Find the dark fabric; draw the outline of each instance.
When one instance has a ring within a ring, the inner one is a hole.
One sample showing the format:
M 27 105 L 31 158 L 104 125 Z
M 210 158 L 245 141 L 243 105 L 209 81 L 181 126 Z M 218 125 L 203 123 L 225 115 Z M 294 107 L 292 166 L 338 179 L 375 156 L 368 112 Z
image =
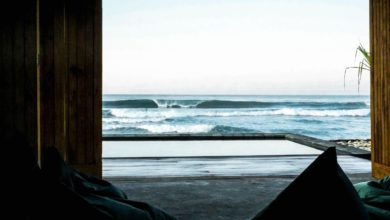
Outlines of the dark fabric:
M 1 219 L 27 219 L 31 220 L 40 219 L 91 219 L 106 220 L 108 216 L 96 209 L 79 196 L 61 184 L 50 181 L 46 179 L 38 165 L 34 152 L 22 134 L 15 131 L 0 131 L 0 138 L 4 155 L 1 161 L 2 162 L 3 180 L 1 181 L 2 207 Z
M 6 216 L 12 216 L 13 219 L 28 219 L 32 208 L 27 205 L 32 202 L 31 197 L 33 196 L 31 192 L 37 184 L 35 176 L 39 171 L 39 168 L 32 153 L 33 151 L 28 145 L 27 141 L 19 134 L 15 132 L 12 133 L 6 130 L 0 130 L 1 139 L 0 137 L 2 151 L 1 166 L 2 170 L 1 193 L 2 204 L 1 219 L 6 218 Z M 27 199 L 20 199 L 25 198 Z
M 0 133 L 0 139 L 3 151 L 1 163 L 3 177 L 1 183 L 2 204 L 0 218 L 3 219 L 21 219 L 36 220 L 49 219 L 62 220 L 85 219 L 104 220 L 123 219 L 146 220 L 163 219 L 175 219 L 163 211 L 145 203 L 127 200 L 126 196 L 123 192 L 107 182 L 78 172 L 67 166 L 55 149 L 48 150 L 44 161 L 45 165 L 45 169 L 41 170 L 37 163 L 37 159 L 28 143 L 22 134 L 14 131 L 1 130 Z
M 86 202 L 103 213 L 111 219 L 115 219 L 119 220 L 124 219 L 151 220 L 170 220 L 175 218 L 164 211 L 146 203 L 127 200 L 126 194 L 108 182 L 82 173 L 75 170 L 68 166 L 55 148 L 48 148 L 45 152 L 45 156 L 42 165 L 43 175 L 53 182 L 61 182 L 65 187 L 74 192 Z
M 57 219 L 61 220 L 82 219 L 110 220 L 112 219 L 111 216 L 103 212 L 96 207 L 86 201 L 85 199 L 62 184 L 58 183 L 48 183 L 44 181 L 35 194 L 34 201 L 35 202 L 34 207 L 31 212 L 31 219 Z
M 334 148 L 330 148 L 322 154 L 307 168 L 283 191 L 278 195 L 276 199 L 252 219 L 258 220 L 273 219 L 271 220 L 286 219 L 344 219 L 365 220 L 369 218 L 366 210 L 353 186 L 340 167 L 337 162 L 336 152 Z
M 112 198 L 116 198 L 127 199 L 126 194 L 108 182 L 89 175 L 84 174 L 75 170 L 66 164 L 58 152 L 56 148 L 52 147 L 45 150 L 45 156 L 42 164 L 42 168 L 44 175 L 54 181 L 63 183 L 63 184 L 76 192 L 87 194 L 91 193 L 96 195 L 105 196 Z
M 381 220 L 390 219 L 390 176 L 388 176 L 378 181 L 372 181 L 360 183 L 355 184 L 354 186 L 359 195 L 368 211 L 370 216 L 371 220 Z

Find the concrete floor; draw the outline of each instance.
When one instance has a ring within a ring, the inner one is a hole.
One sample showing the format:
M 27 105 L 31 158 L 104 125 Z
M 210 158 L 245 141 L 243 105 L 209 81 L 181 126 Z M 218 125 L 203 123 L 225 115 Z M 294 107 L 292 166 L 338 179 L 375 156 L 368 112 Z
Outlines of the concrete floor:
M 274 176 L 246 177 L 242 176 L 240 177 L 207 177 L 149 178 L 139 178 L 135 179 L 127 178 L 106 178 L 111 182 L 125 191 L 129 199 L 147 202 L 163 209 L 177 217 L 178 219 L 193 220 L 207 219 L 210 220 L 222 220 L 227 219 L 232 220 L 236 219 L 238 220 L 249 219 L 271 202 L 286 186 L 294 180 L 295 176 Z M 353 183 L 371 180 L 371 173 L 360 173 L 358 174 L 347 174 Z
M 298 175 L 316 159 L 317 155 L 295 155 L 291 156 L 265 156 L 243 157 L 202 157 L 180 158 L 129 158 L 103 159 L 103 176 L 108 177 L 131 177 L 135 178 L 166 177 L 212 177 L 217 176 L 221 177 L 225 176 L 229 177 L 236 176 L 275 176 Z M 338 161 L 344 172 L 351 174 L 363 173 L 367 173 L 371 172 L 371 164 L 369 160 L 363 159 L 348 155 L 338 155 Z
M 116 142 L 111 145 L 106 145 L 105 157 L 103 161 L 103 177 L 125 191 L 130 200 L 143 201 L 163 209 L 180 219 L 189 220 L 238 220 L 249 219 L 264 208 L 304 170 L 317 156 L 320 152 L 306 150 L 315 150 L 305 146 L 301 149 L 297 144 L 290 142 L 267 142 L 245 141 L 245 143 L 234 141 L 226 142 L 222 145 L 217 142 L 197 141 L 199 142 L 164 142 L 168 147 L 164 149 L 164 157 L 154 157 L 154 152 L 157 148 L 150 142 L 144 143 L 136 148 L 129 148 L 129 142 L 125 142 L 121 145 Z M 338 162 L 353 183 L 371 180 L 371 161 L 348 155 L 338 155 Z M 211 144 L 215 147 L 224 147 L 223 151 L 212 148 L 207 144 Z M 244 147 L 249 151 L 244 151 L 241 146 L 248 146 L 253 143 L 253 147 Z M 263 147 L 268 143 L 273 144 L 274 147 Z M 279 149 L 274 146 L 281 147 L 281 153 L 275 152 Z M 238 151 L 243 154 L 237 154 L 245 157 L 239 157 L 235 155 Z M 158 142 L 159 150 L 162 143 Z

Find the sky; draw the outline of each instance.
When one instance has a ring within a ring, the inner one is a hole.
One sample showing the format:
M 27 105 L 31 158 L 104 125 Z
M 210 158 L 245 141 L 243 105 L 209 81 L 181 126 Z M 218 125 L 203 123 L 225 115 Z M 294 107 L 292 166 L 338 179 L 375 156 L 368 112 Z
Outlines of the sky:
M 347 74 L 344 88 L 344 71 L 346 67 L 357 65 L 361 57 L 355 58 L 355 50 L 360 43 L 369 49 L 369 0 L 364 0 L 103 0 L 103 94 L 164 94 L 267 95 L 365 95 L 369 94 L 369 72 L 364 72 L 358 94 L 357 72 L 352 70 Z

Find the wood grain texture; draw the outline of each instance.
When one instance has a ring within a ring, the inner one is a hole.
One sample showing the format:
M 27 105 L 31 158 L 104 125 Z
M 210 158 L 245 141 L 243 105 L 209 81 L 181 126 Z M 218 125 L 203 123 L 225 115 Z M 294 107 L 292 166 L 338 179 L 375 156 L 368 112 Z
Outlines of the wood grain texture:
M 56 130 L 54 129 L 55 117 L 55 89 L 54 78 L 55 80 L 54 69 L 54 44 L 57 42 L 54 42 L 54 25 L 53 21 L 56 13 L 53 9 L 57 1 L 41 0 L 40 3 L 40 25 L 39 23 L 40 31 L 40 84 L 40 127 L 41 143 L 42 149 L 51 146 L 55 146 L 55 138 Z
M 56 146 L 69 163 L 78 167 L 83 171 L 99 176 L 101 175 L 101 141 L 102 55 L 102 0 L 79 1 L 75 0 L 63 0 L 53 1 L 49 0 L 31 1 L 14 0 L 5 2 L 0 9 L 0 73 L 2 77 L 0 84 L 2 103 L 0 110 L 2 117 L 1 128 L 5 130 L 16 130 L 25 135 L 38 154 L 43 156 L 40 151 L 49 146 Z
M 38 148 L 37 131 L 37 99 L 36 97 L 37 89 L 36 85 L 37 79 L 36 56 L 37 58 L 36 36 L 37 32 L 36 13 L 37 6 L 35 1 L 26 1 L 16 0 L 2 3 L 0 10 L 0 74 L 3 78 L 0 81 L 0 88 L 2 104 L 0 109 L 0 113 L 2 117 L 1 123 L 1 129 L 8 131 L 17 131 L 26 137 L 31 146 L 36 149 Z
M 55 88 L 54 91 L 55 102 L 54 111 L 54 130 L 56 131 L 54 137 L 54 146 L 56 146 L 63 155 L 65 160 L 67 160 L 67 125 L 67 91 L 68 93 L 67 86 L 68 82 L 67 77 L 67 52 L 66 48 L 67 46 L 66 29 L 64 28 L 66 24 L 65 22 L 66 16 L 64 12 L 65 4 L 65 0 L 56 0 L 52 10 L 55 12 L 55 16 L 53 18 L 53 40 L 54 44 L 53 49 L 54 80 L 53 83 Z
M 67 22 L 68 62 L 69 77 L 68 80 L 69 85 L 68 100 L 68 133 L 69 137 L 68 148 L 68 161 L 81 169 L 99 176 L 101 175 L 101 108 L 102 96 L 101 92 L 102 84 L 102 62 L 101 58 L 102 54 L 102 46 L 101 38 L 102 34 L 101 19 L 102 19 L 101 0 L 92 0 L 84 1 L 68 0 L 66 5 L 68 24 Z
M 101 22 L 102 17 L 101 0 L 78 1 L 74 0 L 62 0 L 58 1 L 42 0 L 40 5 L 41 13 L 41 39 L 42 61 L 41 90 L 42 96 L 41 105 L 41 132 L 42 146 L 56 146 L 71 165 L 78 167 L 82 171 L 99 176 L 101 175 L 101 98 L 102 78 L 101 59 L 102 54 L 101 37 L 102 33 Z
M 94 151 L 94 158 L 98 159 L 96 168 L 98 168 L 97 173 L 100 176 L 102 176 L 102 96 L 103 90 L 102 71 L 102 61 L 103 63 L 102 54 L 102 48 L 103 44 L 102 37 L 102 30 L 103 26 L 102 19 L 102 0 L 100 0 L 95 2 L 94 7 L 94 31 L 94 41 L 93 51 L 94 59 L 93 66 L 95 74 L 93 78 L 94 82 L 93 91 L 93 130 L 93 142 L 94 140 L 93 146 L 95 146 Z
M 373 177 L 380 178 L 386 175 L 390 175 L 390 52 L 390 2 L 386 0 L 370 0 L 370 30 L 371 46 L 370 46 L 372 58 L 371 63 L 371 132 L 373 148 L 372 146 Z
M 372 175 L 377 178 L 382 178 L 389 175 L 390 171 L 390 167 L 379 163 L 372 162 Z
M 65 49 L 67 44 L 65 36 L 65 0 L 54 1 L 46 0 L 41 0 L 40 3 L 40 57 L 41 61 L 40 66 L 40 106 L 41 144 L 43 149 L 47 147 L 54 146 L 61 152 L 65 159 L 67 158 L 66 117 L 66 96 L 67 92 L 66 88 L 67 82 L 66 72 L 67 64 L 67 53 Z

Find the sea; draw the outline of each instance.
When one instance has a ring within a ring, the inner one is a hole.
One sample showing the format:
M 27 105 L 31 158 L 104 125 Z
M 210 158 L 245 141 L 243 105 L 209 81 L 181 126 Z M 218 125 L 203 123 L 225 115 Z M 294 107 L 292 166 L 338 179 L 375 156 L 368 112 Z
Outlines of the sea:
M 309 95 L 131 95 L 119 94 L 117 95 L 103 95 L 103 135 L 108 136 L 113 134 L 117 135 L 174 134 L 228 134 L 251 133 L 295 133 L 328 140 L 347 139 L 370 139 L 370 97 L 365 95 L 347 96 Z

